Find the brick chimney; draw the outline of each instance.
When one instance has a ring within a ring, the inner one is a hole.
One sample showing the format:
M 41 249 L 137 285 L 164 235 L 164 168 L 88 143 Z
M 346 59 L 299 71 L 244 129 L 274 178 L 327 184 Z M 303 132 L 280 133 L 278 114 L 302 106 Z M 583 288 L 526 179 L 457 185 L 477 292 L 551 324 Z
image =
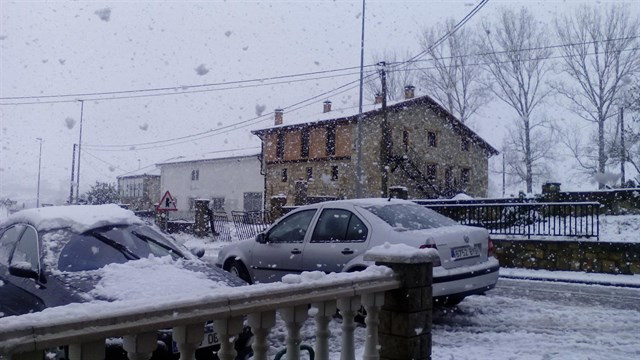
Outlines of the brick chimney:
M 275 115 L 274 122 L 275 125 L 282 125 L 283 121 L 283 110 L 279 108 L 278 108 L 274 110 Z
M 407 85 L 409 86 L 405 86 L 404 91 L 405 95 L 405 99 L 410 99 L 414 98 L 415 94 L 415 87 L 411 85 Z
M 328 100 L 323 103 L 323 113 L 326 113 L 331 111 L 331 108 L 332 102 Z
M 383 95 L 379 93 L 378 92 L 375 96 L 375 100 L 374 104 L 381 104 L 383 100 Z

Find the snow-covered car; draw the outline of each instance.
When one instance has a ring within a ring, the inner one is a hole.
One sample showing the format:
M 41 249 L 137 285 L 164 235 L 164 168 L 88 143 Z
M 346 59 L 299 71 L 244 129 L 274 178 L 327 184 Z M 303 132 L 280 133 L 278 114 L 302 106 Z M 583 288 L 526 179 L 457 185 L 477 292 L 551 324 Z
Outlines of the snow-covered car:
M 146 224 L 131 212 L 114 205 L 66 206 L 23 210 L 12 215 L 0 224 L 0 317 L 37 312 L 68 304 L 98 301 L 136 301 L 160 298 L 209 294 L 231 287 L 246 285 L 246 282 L 200 260 L 180 245 L 165 236 L 154 227 Z M 220 346 L 211 324 L 207 324 L 203 341 L 196 355 L 198 359 L 213 359 Z M 177 351 L 171 339 L 171 330 L 159 330 L 159 348 L 154 353 L 153 359 L 175 359 Z M 251 331 L 246 327 L 236 341 L 236 347 L 242 360 L 250 354 Z M 107 342 L 107 359 L 127 359 L 118 339 Z
M 409 201 L 393 199 L 360 199 L 332 201 L 299 207 L 283 217 L 254 239 L 246 240 L 228 246 L 220 250 L 216 265 L 251 283 L 279 281 L 285 274 L 307 271 L 344 272 L 361 270 L 372 264 L 362 258 L 367 249 L 386 243 L 401 243 L 421 248 L 436 248 L 440 259 L 433 267 L 433 294 L 435 303 L 449 305 L 458 304 L 467 295 L 480 294 L 495 287 L 498 277 L 499 264 L 493 253 L 493 246 L 486 229 L 460 225 L 453 220 Z

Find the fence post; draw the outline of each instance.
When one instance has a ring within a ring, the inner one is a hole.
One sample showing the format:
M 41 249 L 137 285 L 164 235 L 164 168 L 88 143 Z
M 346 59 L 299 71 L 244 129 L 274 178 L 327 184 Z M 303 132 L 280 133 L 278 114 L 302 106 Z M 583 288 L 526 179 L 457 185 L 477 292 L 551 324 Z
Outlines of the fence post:
M 391 268 L 402 283 L 399 289 L 385 292 L 384 304 L 380 312 L 380 325 L 378 331 L 381 360 L 402 360 L 411 359 L 420 360 L 431 359 L 432 290 L 432 262 L 438 256 L 436 251 L 417 250 L 412 255 L 400 254 L 395 255 L 391 250 L 387 255 L 379 252 L 365 254 L 365 261 L 375 261 L 376 265 L 382 265 Z
M 208 210 L 209 200 L 205 199 L 196 199 L 195 202 L 195 213 L 194 234 L 198 237 L 203 237 L 207 235 L 209 231 L 208 216 Z

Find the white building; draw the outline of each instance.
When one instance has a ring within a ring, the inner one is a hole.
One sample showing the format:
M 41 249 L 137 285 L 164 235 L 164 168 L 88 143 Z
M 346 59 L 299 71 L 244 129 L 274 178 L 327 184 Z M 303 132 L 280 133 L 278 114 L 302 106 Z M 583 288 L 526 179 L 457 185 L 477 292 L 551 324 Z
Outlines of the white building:
M 171 159 L 157 164 L 161 171 L 161 193 L 170 192 L 176 202 L 178 211 L 171 214 L 171 218 L 182 218 L 191 219 L 194 214 L 194 200 L 199 199 L 211 199 L 213 209 L 218 211 L 223 210 L 229 213 L 234 210 L 247 211 L 254 211 L 263 209 L 264 177 L 261 173 L 260 149 L 248 149 L 240 151 L 211 152 L 200 155 L 187 157 L 183 156 Z

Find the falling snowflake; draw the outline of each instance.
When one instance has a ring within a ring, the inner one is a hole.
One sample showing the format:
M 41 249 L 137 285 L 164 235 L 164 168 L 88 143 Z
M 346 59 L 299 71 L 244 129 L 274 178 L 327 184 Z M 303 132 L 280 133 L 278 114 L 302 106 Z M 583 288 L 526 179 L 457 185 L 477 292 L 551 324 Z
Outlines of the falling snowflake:
M 113 166 L 109 166 L 108 168 L 110 172 L 114 172 L 115 171 L 115 167 Z
M 257 116 L 261 116 L 264 111 L 265 111 L 266 107 L 266 105 L 264 105 L 256 104 L 255 108 L 255 112 Z
M 200 64 L 195 70 L 198 75 L 202 76 L 206 74 L 210 71 L 204 64 Z
M 242 48 L 243 51 L 247 51 L 249 47 L 247 46 L 246 46 Z
M 106 22 L 110 21 L 111 9 L 107 7 L 107 8 L 96 10 L 95 13 L 100 19 Z
M 149 123 L 144 122 L 146 123 L 141 124 L 139 127 L 140 129 L 144 131 L 148 130 L 149 125 L 147 124 Z
M 226 37 L 231 37 L 229 36 L 233 33 L 230 31 L 226 31 L 225 34 Z
M 59 59 L 58 61 L 61 65 L 65 65 L 66 60 L 64 59 Z
M 67 117 L 65 120 L 66 127 L 69 129 L 72 129 L 75 125 L 76 121 L 72 118 L 71 117 Z

